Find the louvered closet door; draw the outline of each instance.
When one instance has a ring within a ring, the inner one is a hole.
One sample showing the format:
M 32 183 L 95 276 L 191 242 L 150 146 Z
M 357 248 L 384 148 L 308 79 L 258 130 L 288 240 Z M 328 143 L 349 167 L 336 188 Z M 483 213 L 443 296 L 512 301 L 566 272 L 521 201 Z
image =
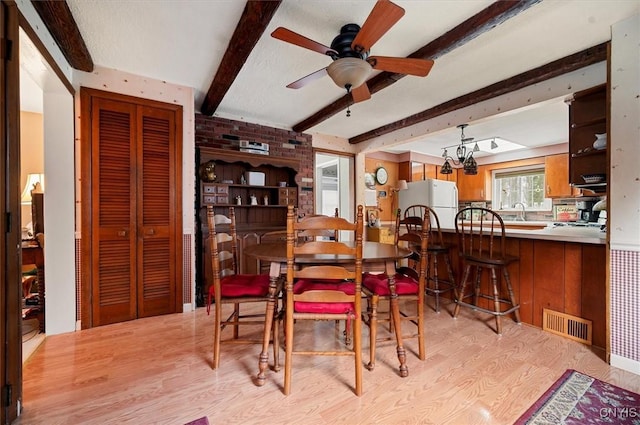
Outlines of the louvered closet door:
M 181 262 L 181 170 L 180 143 L 175 139 L 180 131 L 176 127 L 181 115 L 174 110 L 137 105 L 129 102 L 93 97 L 91 111 L 91 198 L 90 230 L 91 248 L 91 296 L 82 299 L 89 300 L 91 307 L 90 327 L 180 311 L 181 303 L 179 280 L 182 274 Z
M 136 173 L 136 145 L 132 143 L 136 136 L 136 106 L 126 103 L 94 98 L 92 110 L 92 155 L 91 159 L 92 179 L 91 219 L 92 225 L 92 313 L 94 326 L 130 320 L 137 318 L 136 291 Z
M 138 131 L 137 166 L 138 209 L 137 214 L 138 234 L 137 257 L 137 282 L 138 317 L 144 317 L 175 312 L 176 276 L 176 238 L 180 229 L 176 229 L 175 206 L 178 201 L 175 196 L 179 190 L 176 180 L 176 150 L 174 112 L 138 106 Z

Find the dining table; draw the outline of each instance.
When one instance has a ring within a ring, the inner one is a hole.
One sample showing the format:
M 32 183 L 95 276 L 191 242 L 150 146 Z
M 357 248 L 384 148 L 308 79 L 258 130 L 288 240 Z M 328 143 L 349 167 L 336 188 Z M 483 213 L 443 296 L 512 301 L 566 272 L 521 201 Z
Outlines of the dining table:
M 396 267 L 396 261 L 408 257 L 412 254 L 411 250 L 397 245 L 368 241 L 363 241 L 363 272 L 381 272 L 387 274 L 390 293 L 390 305 L 397 345 L 397 354 L 400 365 L 399 373 L 402 378 L 408 376 L 408 368 L 406 364 L 406 352 L 403 345 L 402 337 L 400 313 L 395 281 Z M 265 373 L 268 366 L 268 348 L 271 337 L 270 333 L 274 318 L 275 307 L 279 296 L 277 292 L 277 281 L 286 274 L 287 252 L 286 240 L 251 245 L 244 248 L 244 254 L 261 262 L 270 262 L 269 273 L 270 277 L 269 298 L 266 309 L 265 325 L 262 349 L 259 358 L 258 366 L 257 385 L 262 386 L 266 381 Z M 302 267 L 315 264 L 342 264 L 355 262 L 353 256 L 341 255 L 310 254 L 297 256 L 294 261 Z

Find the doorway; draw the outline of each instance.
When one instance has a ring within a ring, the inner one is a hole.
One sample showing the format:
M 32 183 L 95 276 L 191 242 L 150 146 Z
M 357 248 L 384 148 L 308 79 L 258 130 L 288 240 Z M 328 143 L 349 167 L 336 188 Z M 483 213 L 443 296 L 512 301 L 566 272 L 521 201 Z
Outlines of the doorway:
M 42 280 L 47 283 L 46 298 L 44 288 L 40 288 L 44 299 L 40 300 L 43 311 L 42 320 L 45 325 L 41 327 L 45 334 L 56 334 L 75 330 L 77 313 L 76 297 L 75 248 L 75 150 L 74 125 L 74 92 L 69 81 L 60 79 L 65 76 L 48 58 L 45 47 L 31 28 L 27 24 L 19 29 L 20 89 L 20 142 L 21 156 L 20 191 L 23 192 L 28 174 L 40 174 L 47 180 L 41 187 L 43 194 L 42 210 L 43 222 L 46 235 L 41 237 L 41 246 L 45 260 Z M 26 227 L 32 220 L 32 204 L 22 205 L 21 227 Z
M 42 195 L 43 215 L 41 221 L 47 230 L 47 244 L 40 243 L 42 258 L 46 257 L 48 268 L 42 270 L 41 280 L 49 282 L 48 298 L 44 300 L 43 322 L 47 333 L 61 333 L 75 330 L 75 218 L 74 134 L 73 89 L 69 80 L 51 57 L 34 30 L 20 14 L 15 3 L 3 1 L 1 14 L 3 45 L 11 47 L 3 57 L 0 73 L 3 87 L 2 119 L 2 179 L 3 195 L 1 203 L 2 215 L 8 219 L 2 221 L 2 284 L 0 302 L 3 325 L 2 338 L 4 348 L 0 356 L 2 373 L 2 423 L 9 423 L 19 415 L 22 404 L 22 314 L 21 301 L 23 294 L 21 282 L 22 273 L 21 260 L 25 254 L 21 246 L 23 221 L 22 216 L 30 213 L 30 207 L 25 205 L 27 212 L 23 213 L 21 196 L 27 179 L 21 179 L 21 157 L 29 159 L 41 154 L 41 160 L 36 165 L 38 174 L 47 174 L 47 191 Z M 41 105 L 40 119 L 42 146 L 36 155 L 36 147 L 21 148 L 21 105 L 33 104 L 26 97 Z M 27 85 L 20 85 L 23 80 Z
M 338 207 L 339 216 L 350 220 L 354 220 L 355 181 L 355 160 L 353 155 L 341 154 L 333 152 L 321 151 L 314 151 L 315 171 L 314 189 L 315 197 L 315 214 L 332 215 Z

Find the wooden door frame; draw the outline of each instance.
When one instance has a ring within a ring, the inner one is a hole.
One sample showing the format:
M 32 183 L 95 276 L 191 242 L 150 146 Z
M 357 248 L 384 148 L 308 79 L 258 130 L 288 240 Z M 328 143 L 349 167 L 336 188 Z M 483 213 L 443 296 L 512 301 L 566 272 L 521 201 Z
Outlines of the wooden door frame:
M 81 277 L 81 321 L 82 329 L 90 328 L 94 326 L 92 302 L 92 233 L 92 193 L 91 189 L 92 175 L 92 154 L 91 149 L 93 132 L 91 117 L 92 99 L 95 97 L 134 104 L 140 106 L 164 109 L 175 112 L 176 160 L 179 166 L 175 176 L 176 185 L 174 195 L 177 200 L 175 213 L 176 248 L 178 255 L 182 256 L 182 151 L 183 129 L 182 106 L 168 103 L 85 87 L 80 87 L 80 102 L 81 116 L 86 118 L 81 123 L 81 203 L 82 207 L 81 216 L 81 248 L 82 252 Z M 183 261 L 179 260 L 176 265 L 175 304 L 177 313 L 182 311 L 183 295 L 182 268 Z
M 0 187 L 4 188 L 0 201 L 0 208 L 2 215 L 0 230 L 3 239 L 0 245 L 0 315 L 3 325 L 0 331 L 2 337 L 3 347 L 0 351 L 2 398 L 0 415 L 2 424 L 10 423 L 18 416 L 22 397 L 22 352 L 21 329 L 21 260 L 20 151 L 20 121 L 19 106 L 20 102 L 19 77 L 19 14 L 15 3 L 2 0 L 0 13 L 1 41 L 5 55 L 0 66 L 0 78 L 3 96 L 0 102 L 0 122 L 2 161 L 0 168 Z

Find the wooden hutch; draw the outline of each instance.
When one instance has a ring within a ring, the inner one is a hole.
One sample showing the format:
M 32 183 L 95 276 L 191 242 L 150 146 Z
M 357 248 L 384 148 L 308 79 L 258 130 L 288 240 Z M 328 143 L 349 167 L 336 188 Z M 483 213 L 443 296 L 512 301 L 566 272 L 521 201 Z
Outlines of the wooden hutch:
M 209 255 L 206 205 L 213 205 L 216 214 L 228 215 L 229 207 L 233 206 L 235 210 L 238 235 L 241 242 L 239 247 L 240 271 L 246 273 L 253 273 L 257 271 L 257 263 L 242 255 L 243 247 L 260 242 L 260 236 L 267 232 L 286 229 L 287 205 L 298 206 L 298 189 L 295 178 L 300 168 L 300 162 L 294 159 L 249 153 L 232 150 L 204 147 L 198 147 L 196 151 L 196 212 L 196 253 L 196 302 L 199 307 L 205 305 L 206 291 L 212 281 Z M 199 172 L 208 164 L 213 164 L 214 179 L 210 181 Z M 262 177 L 263 172 L 264 182 L 253 183 L 252 176 Z M 253 196 L 255 204 L 250 203 Z

